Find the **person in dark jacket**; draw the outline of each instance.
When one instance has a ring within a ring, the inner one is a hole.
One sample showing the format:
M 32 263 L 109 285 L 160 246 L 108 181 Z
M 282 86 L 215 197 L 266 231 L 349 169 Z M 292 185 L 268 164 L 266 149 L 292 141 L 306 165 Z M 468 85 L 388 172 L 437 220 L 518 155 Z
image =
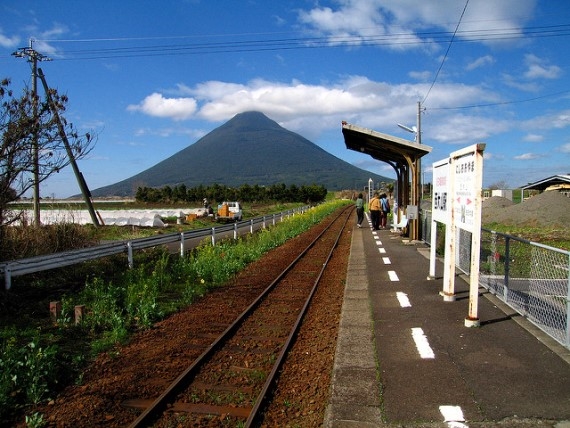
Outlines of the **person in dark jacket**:
M 361 226 L 364 216 L 364 202 L 362 193 L 359 193 L 355 203 L 357 216 L 357 227 L 361 228 L 363 226 Z
M 386 229 L 387 225 L 387 221 L 388 215 L 390 212 L 390 205 L 386 194 L 384 192 L 380 197 L 381 209 L 381 213 L 380 226 L 382 229 Z

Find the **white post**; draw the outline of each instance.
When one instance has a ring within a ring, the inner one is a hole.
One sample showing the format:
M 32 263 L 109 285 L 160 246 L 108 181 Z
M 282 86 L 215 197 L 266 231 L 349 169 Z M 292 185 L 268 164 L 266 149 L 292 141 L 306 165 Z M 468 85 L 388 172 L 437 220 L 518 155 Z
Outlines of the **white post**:
M 478 144 L 474 156 L 474 178 L 472 184 L 475 190 L 474 194 L 472 235 L 471 250 L 470 279 L 469 310 L 468 316 L 465 320 L 465 327 L 480 326 L 478 315 L 479 285 L 480 251 L 481 241 L 482 182 L 483 168 L 483 153 L 485 146 L 484 144 Z
M 128 241 L 127 244 L 128 263 L 129 268 L 131 268 L 132 269 L 134 265 L 133 256 L 133 252 L 132 245 L 131 241 Z

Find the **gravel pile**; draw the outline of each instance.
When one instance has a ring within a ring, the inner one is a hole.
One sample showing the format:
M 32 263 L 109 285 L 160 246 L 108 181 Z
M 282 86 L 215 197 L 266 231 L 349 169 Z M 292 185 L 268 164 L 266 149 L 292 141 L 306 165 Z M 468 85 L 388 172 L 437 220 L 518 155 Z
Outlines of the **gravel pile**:
M 482 221 L 483 225 L 491 223 L 498 223 L 510 225 L 544 227 L 567 227 L 570 223 L 570 198 L 554 191 L 548 191 L 532 197 L 521 203 L 515 203 L 503 197 L 492 197 L 482 202 Z

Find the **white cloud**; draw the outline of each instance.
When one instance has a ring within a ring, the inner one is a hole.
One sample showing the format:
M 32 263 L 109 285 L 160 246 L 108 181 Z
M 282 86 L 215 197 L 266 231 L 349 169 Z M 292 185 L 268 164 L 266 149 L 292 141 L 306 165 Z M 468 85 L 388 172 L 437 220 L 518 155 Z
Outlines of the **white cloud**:
M 479 142 L 485 142 L 490 136 L 507 131 L 513 126 L 507 120 L 497 119 L 475 115 L 455 114 L 444 118 L 433 125 L 429 131 L 431 135 L 431 139 L 437 141 L 450 144 L 473 144 Z
M 531 153 L 525 153 L 514 157 L 514 159 L 519 160 L 534 160 L 540 158 L 541 156 L 537 154 Z
M 151 128 L 140 128 L 135 131 L 135 136 L 139 137 L 148 136 L 158 136 L 164 138 L 175 136 L 187 136 L 193 139 L 198 139 L 205 135 L 207 132 L 203 130 L 190 128 L 180 127 L 161 127 L 157 128 L 153 127 Z
M 558 146 L 558 151 L 564 153 L 570 153 L 570 143 L 565 143 L 567 144 L 564 144 L 559 147 Z
M 14 36 L 10 37 L 6 36 L 0 32 L 0 46 L 6 48 L 13 48 L 18 47 L 20 43 L 20 39 L 18 36 Z
M 540 58 L 533 54 L 527 54 L 525 57 L 525 62 L 528 68 L 524 75 L 525 78 L 530 79 L 555 79 L 561 76 L 562 71 L 561 68 L 555 65 L 548 65 L 547 61 Z
M 428 81 L 432 76 L 432 72 L 428 71 L 412 71 L 408 73 L 409 77 L 419 81 Z
M 492 160 L 500 160 L 504 159 L 504 155 L 492 152 L 485 151 L 483 155 L 483 157 L 484 159 L 489 161 Z
M 33 45 L 34 49 L 51 58 L 62 58 L 66 55 L 61 51 L 50 43 L 60 37 L 69 33 L 68 27 L 62 24 L 54 23 L 51 28 L 44 31 L 39 31 L 34 27 L 30 28 L 31 36 L 34 40 L 34 44 Z
M 563 129 L 570 126 L 570 109 L 557 112 L 552 112 L 533 118 L 522 123 L 522 127 L 529 130 L 544 129 Z
M 519 75 L 515 76 L 508 74 L 503 74 L 503 79 L 506 85 L 518 89 L 529 92 L 536 92 L 541 89 L 539 82 L 543 80 L 550 80 L 557 79 L 562 76 L 562 69 L 558 66 L 549 64 L 549 61 L 540 58 L 533 54 L 525 54 L 524 61 L 525 71 Z
M 433 39 L 437 36 L 424 36 L 420 33 L 427 28 L 441 28 L 449 32 L 454 31 L 465 4 L 454 0 L 445 0 L 426 2 L 419 2 L 415 0 L 337 0 L 334 7 L 318 6 L 312 9 L 300 11 L 298 17 L 300 22 L 316 33 L 327 35 L 331 44 L 350 37 L 352 43 L 358 44 L 363 41 L 385 45 L 393 49 L 426 48 L 422 41 Z M 517 39 L 523 36 L 521 28 L 532 16 L 536 4 L 535 0 L 503 0 L 499 2 L 487 0 L 469 3 L 456 37 L 477 41 L 487 44 L 499 42 L 505 43 L 505 39 Z M 448 42 L 446 37 L 442 42 Z
M 527 134 L 523 139 L 523 141 L 528 142 L 540 142 L 544 140 L 544 136 L 543 135 L 535 134 Z
M 399 133 L 396 123 L 415 125 L 419 96 L 427 91 L 428 83 L 408 84 L 391 84 L 372 80 L 362 76 L 348 76 L 341 80 L 325 85 L 308 84 L 295 80 L 287 83 L 256 79 L 244 84 L 215 81 L 207 81 L 191 87 L 181 83 L 168 93 L 179 93 L 178 97 L 167 98 L 164 94 L 153 93 L 138 104 L 128 106 L 129 111 L 138 111 L 151 116 L 176 120 L 191 119 L 204 119 L 211 122 L 223 122 L 244 111 L 260 111 L 287 128 L 309 138 L 318 137 L 322 131 L 334 129 L 344 120 L 373 129 L 383 129 L 387 132 Z M 483 102 L 496 102 L 499 98 L 495 93 L 479 87 L 460 84 L 444 83 L 433 88 L 427 108 L 431 120 L 423 135 L 434 141 L 451 144 L 484 140 L 494 133 L 502 132 L 510 126 L 506 120 L 488 119 L 480 116 L 437 111 L 438 106 L 450 107 Z
M 495 62 L 494 58 L 490 55 L 487 55 L 480 57 L 473 61 L 468 64 L 466 68 L 469 71 L 471 71 L 484 66 L 492 64 Z
M 133 111 L 140 111 L 150 116 L 161 117 L 167 117 L 176 120 L 183 120 L 191 118 L 196 111 L 197 104 L 195 99 L 189 98 L 164 98 L 160 93 L 153 93 L 145 98 L 142 102 L 136 105 L 129 105 L 126 110 Z

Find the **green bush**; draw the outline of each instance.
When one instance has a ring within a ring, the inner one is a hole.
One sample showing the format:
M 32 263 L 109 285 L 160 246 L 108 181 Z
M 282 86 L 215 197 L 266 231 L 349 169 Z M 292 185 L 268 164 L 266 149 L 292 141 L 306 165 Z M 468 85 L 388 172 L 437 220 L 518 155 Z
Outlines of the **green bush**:
M 57 382 L 58 377 L 57 362 L 56 358 L 58 350 L 55 345 L 43 347 L 39 344 L 39 337 L 37 336 L 23 346 L 18 344 L 16 338 L 12 337 L 4 341 L 1 348 L 0 361 L 0 418 L 4 418 L 10 409 L 22 402 L 38 404 Z

